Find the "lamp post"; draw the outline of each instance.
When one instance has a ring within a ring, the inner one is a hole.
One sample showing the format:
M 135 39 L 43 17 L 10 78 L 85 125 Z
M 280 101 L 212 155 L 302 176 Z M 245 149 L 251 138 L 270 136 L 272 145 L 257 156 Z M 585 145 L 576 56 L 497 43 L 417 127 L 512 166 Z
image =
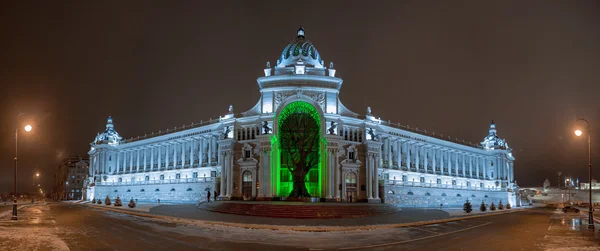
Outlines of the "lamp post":
M 585 122 L 587 127 L 588 145 L 588 158 L 589 186 L 589 212 L 588 225 L 588 229 L 593 229 L 595 228 L 594 224 L 593 215 L 592 193 L 592 174 L 591 153 L 591 133 L 590 126 L 589 122 L 585 119 L 584 118 L 580 118 L 575 121 L 579 124 L 580 120 Z M 576 136 L 580 136 L 584 133 L 579 129 L 575 131 Z
M 12 220 L 16 220 L 18 219 L 17 214 L 17 177 L 18 157 L 18 135 L 19 127 L 18 125 L 15 129 L 15 148 L 14 169 L 14 192 L 13 213 L 11 219 Z M 32 126 L 27 124 L 24 128 L 24 130 L 28 132 L 32 130 Z M 17 121 L 20 116 L 25 114 L 24 113 L 20 113 L 17 117 Z

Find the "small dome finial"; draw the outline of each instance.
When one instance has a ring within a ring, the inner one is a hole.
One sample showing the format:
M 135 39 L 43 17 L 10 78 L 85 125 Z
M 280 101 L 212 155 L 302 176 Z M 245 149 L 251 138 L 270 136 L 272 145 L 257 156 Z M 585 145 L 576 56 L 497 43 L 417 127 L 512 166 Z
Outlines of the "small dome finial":
M 302 26 L 298 29 L 297 34 L 298 38 L 304 38 L 305 36 L 305 31 L 303 27 Z

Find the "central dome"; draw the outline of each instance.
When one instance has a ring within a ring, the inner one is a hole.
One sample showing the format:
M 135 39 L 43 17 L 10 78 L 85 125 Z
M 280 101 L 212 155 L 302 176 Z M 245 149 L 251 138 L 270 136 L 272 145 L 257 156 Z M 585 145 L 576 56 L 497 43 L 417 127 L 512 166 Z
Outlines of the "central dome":
M 297 33 L 297 37 L 286 46 L 282 53 L 280 58 L 277 62 L 277 68 L 290 67 L 297 65 L 304 65 L 308 67 L 320 68 L 324 68 L 324 63 L 314 45 L 310 41 L 305 38 L 305 30 L 301 27 Z

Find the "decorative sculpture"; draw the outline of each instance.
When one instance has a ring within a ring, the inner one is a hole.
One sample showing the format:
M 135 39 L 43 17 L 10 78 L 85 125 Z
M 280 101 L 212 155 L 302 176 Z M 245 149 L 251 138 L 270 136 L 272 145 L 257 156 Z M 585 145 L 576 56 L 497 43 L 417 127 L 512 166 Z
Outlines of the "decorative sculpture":
M 266 68 L 270 68 L 270 61 L 267 61 L 266 66 Z
M 267 121 L 263 121 L 263 125 L 262 126 L 263 130 L 263 134 L 270 134 L 271 130 L 271 128 L 269 126 Z
M 372 128 L 369 128 L 368 134 L 370 135 L 371 139 L 371 140 L 375 141 L 377 140 L 377 136 L 374 132 Z
M 233 113 L 233 105 L 230 105 L 228 111 L 230 112 L 228 113 Z
M 332 69 L 334 68 L 334 63 L 332 62 L 330 62 L 329 68 Z
M 331 121 L 330 126 L 328 130 L 328 131 L 330 135 L 334 135 L 335 133 L 335 129 L 337 128 L 337 124 L 333 121 Z
M 226 126 L 226 127 L 223 133 L 223 139 L 228 139 L 228 136 L 231 131 L 230 126 Z
M 367 107 L 367 115 L 371 115 L 371 107 Z

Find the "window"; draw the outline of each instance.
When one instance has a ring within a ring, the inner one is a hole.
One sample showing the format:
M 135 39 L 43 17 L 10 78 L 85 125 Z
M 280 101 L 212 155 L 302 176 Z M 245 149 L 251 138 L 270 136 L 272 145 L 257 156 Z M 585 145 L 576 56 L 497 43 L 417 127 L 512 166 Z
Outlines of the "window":
M 349 159 L 355 160 L 353 159 L 355 159 L 355 154 L 352 150 L 352 152 L 349 152 Z
M 439 184 L 443 183 L 442 182 L 442 180 L 441 179 L 437 179 L 436 183 Z
M 122 178 L 118 178 L 118 182 L 122 182 Z
M 180 174 L 176 174 L 176 179 L 180 179 L 181 175 Z
M 164 180 L 164 175 L 160 175 L 160 180 Z
M 149 176 L 145 176 L 145 181 L 149 181 L 150 176 L 149 178 Z
M 250 150 L 246 150 L 245 153 L 245 158 L 250 158 Z
M 456 180 L 452 180 L 452 185 L 456 185 L 457 184 Z
M 76 176 L 72 176 L 72 179 L 76 178 L 74 177 Z
M 425 183 L 425 177 L 420 177 L 420 183 Z
M 408 181 L 408 179 L 406 175 L 402 175 L 402 181 L 405 181 L 403 182 Z
M 198 173 L 196 172 L 193 173 L 193 178 L 198 178 Z
M 112 161 L 112 155 L 109 155 L 109 161 Z

